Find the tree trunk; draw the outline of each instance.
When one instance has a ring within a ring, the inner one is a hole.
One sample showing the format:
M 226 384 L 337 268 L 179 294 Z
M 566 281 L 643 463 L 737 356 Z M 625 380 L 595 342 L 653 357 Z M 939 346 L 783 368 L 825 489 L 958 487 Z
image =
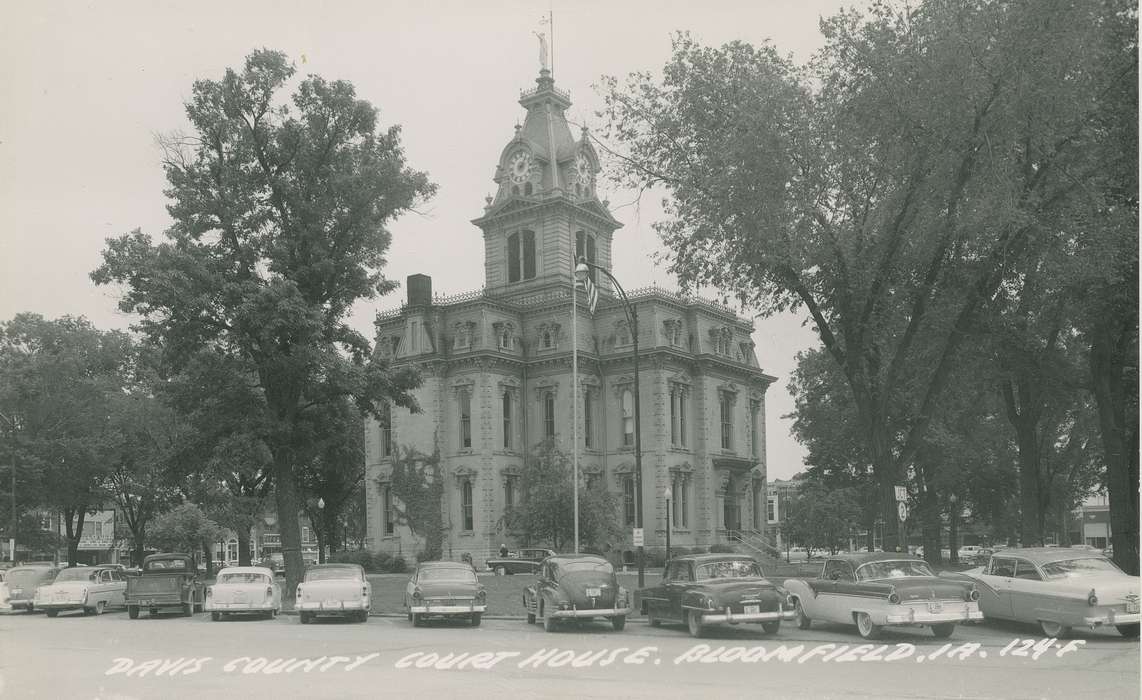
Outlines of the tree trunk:
M 293 472 L 293 454 L 288 446 L 280 446 L 274 452 L 274 489 L 285 572 L 286 584 L 282 589 L 283 602 L 288 602 L 291 608 L 294 599 L 297 586 L 301 581 L 305 569 L 301 554 L 300 528 L 298 515 L 300 511 L 300 504 Z
M 252 528 L 248 526 L 235 528 L 238 540 L 238 554 L 240 566 L 251 566 L 252 554 L 250 541 Z
M 133 566 L 141 566 L 145 553 L 145 532 L 141 528 L 140 531 L 133 534 L 133 544 L 134 544 L 132 556 L 133 560 L 132 562 Z
M 318 563 L 322 564 L 327 563 L 325 557 L 325 547 L 324 542 L 325 538 L 321 528 L 314 527 L 314 533 L 317 541 L 318 555 Z
M 87 509 L 86 505 L 78 508 L 64 508 L 63 513 L 65 521 L 65 529 L 67 541 L 67 552 L 68 566 L 73 567 L 77 565 L 78 544 L 82 535 Z
M 212 543 L 204 540 L 201 544 L 201 549 L 204 557 L 204 561 L 207 577 L 211 577 L 213 574 L 213 560 L 211 546 Z
M 951 504 L 949 515 L 949 562 L 954 565 L 959 564 L 959 558 L 958 554 L 959 544 L 959 534 L 958 530 L 960 515 L 960 504 L 957 502 Z
M 1107 467 L 1106 472 L 1111 535 L 1115 564 L 1131 575 L 1139 575 L 1139 448 L 1137 398 L 1128 387 L 1125 366 L 1130 357 L 1137 363 L 1137 345 L 1128 339 L 1135 332 L 1126 321 L 1114 331 L 1106 320 L 1096 326 L 1092 333 L 1089 360 L 1094 394 L 1098 408 L 1099 424 Z M 1134 411 L 1128 411 L 1128 404 L 1132 397 Z
M 1020 503 L 1019 533 L 1022 547 L 1043 546 L 1043 486 L 1040 478 L 1041 460 L 1038 425 L 1039 410 L 1031 396 L 1034 392 L 1028 382 L 1019 380 L 1017 394 L 1015 382 L 1006 379 L 1000 386 L 1008 419 L 1015 430 L 1018 450 L 1018 476 Z
M 942 558 L 940 510 L 937 495 L 934 491 L 928 490 L 921 494 L 920 516 L 925 560 L 932 564 L 937 565 L 942 563 Z

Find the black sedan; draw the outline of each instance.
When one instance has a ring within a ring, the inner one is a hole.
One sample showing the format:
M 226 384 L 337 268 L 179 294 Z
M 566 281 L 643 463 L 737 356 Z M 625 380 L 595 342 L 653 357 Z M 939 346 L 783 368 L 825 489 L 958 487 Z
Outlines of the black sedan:
M 604 558 L 592 555 L 557 555 L 544 560 L 540 565 L 536 582 L 524 590 L 523 599 L 528 623 L 535 623 L 537 619 L 542 620 L 546 631 L 554 631 L 561 620 L 587 620 L 600 617 L 609 619 L 616 631 L 624 629 L 630 609 L 628 591 L 619 585 L 612 565 Z

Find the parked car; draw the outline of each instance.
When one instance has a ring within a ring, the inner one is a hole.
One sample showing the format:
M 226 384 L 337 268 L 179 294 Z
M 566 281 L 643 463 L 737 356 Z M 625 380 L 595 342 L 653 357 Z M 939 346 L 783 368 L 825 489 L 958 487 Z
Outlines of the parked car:
M 752 557 L 730 554 L 708 554 L 677 557 L 667 562 L 660 585 L 642 589 L 635 594 L 635 606 L 647 616 L 650 626 L 657 626 L 664 622 L 686 623 L 692 636 L 701 637 L 704 629 L 714 625 L 761 624 L 766 633 L 778 633 L 782 619 L 794 619 L 794 612 L 786 591 L 767 580 L 759 564 Z
M 568 619 L 587 620 L 598 617 L 608 618 L 617 632 L 624 629 L 627 615 L 631 612 L 629 592 L 619 585 L 613 566 L 605 558 L 594 555 L 565 555 L 548 556 L 540 565 L 536 582 L 524 589 L 523 602 L 529 624 L 541 619 L 547 632 L 555 631 L 559 621 Z
M 153 617 L 163 608 L 177 607 L 185 617 L 202 610 L 203 602 L 203 586 L 197 574 L 193 558 L 186 554 L 167 553 L 147 555 L 144 559 L 141 572 L 137 575 L 127 577 L 126 602 L 129 619 L 137 619 L 141 610 L 146 608 Z
M 404 601 L 408 618 L 416 626 L 420 626 L 423 620 L 430 617 L 445 618 L 466 617 L 472 626 L 479 626 L 486 608 L 486 592 L 472 567 L 466 563 L 438 561 L 420 563 L 413 572 L 406 586 Z
M 119 567 L 89 566 L 62 569 L 51 584 L 41 586 L 36 590 L 34 602 L 36 608 L 44 610 L 48 617 L 54 618 L 62 611 L 81 610 L 87 615 L 101 614 L 109 607 L 126 607 L 125 596 L 128 579 Z
M 313 565 L 306 569 L 303 580 L 296 588 L 296 606 L 301 624 L 307 624 L 317 616 L 343 616 L 362 623 L 367 621 L 371 604 L 371 586 L 366 578 L 364 569 L 360 565 L 344 563 Z
M 983 618 L 978 602 L 980 594 L 971 582 L 937 577 L 926 562 L 917 557 L 895 553 L 868 553 L 832 556 L 826 560 L 820 576 L 814 579 L 789 579 L 784 584 L 792 597 L 799 629 L 808 629 L 814 620 L 856 625 L 861 636 L 866 639 L 877 639 L 885 626 L 929 626 L 936 637 L 945 638 L 952 634 L 956 623 Z
M 497 575 L 528 574 L 534 574 L 539 568 L 540 563 L 548 557 L 557 555 L 553 550 L 538 548 L 526 548 L 510 553 L 505 557 L 498 557 L 489 558 L 485 563 L 486 567 Z
M 945 572 L 945 577 L 972 581 L 978 585 L 981 595 L 980 605 L 986 617 L 1006 619 L 1039 625 L 1045 635 L 1056 638 L 1064 636 L 1073 629 L 1093 629 L 1112 625 L 1125 637 L 1139 637 L 1140 611 L 1140 592 L 1139 577 L 1126 574 L 1107 558 L 1072 548 L 1039 548 L 1013 548 L 995 552 L 986 566 L 957 573 Z
M 229 614 L 253 614 L 267 618 L 277 617 L 282 607 L 280 585 L 274 581 L 274 574 L 272 570 L 259 566 L 229 567 L 219 572 L 215 583 L 206 588 L 205 609 L 211 613 L 211 620 L 218 621 Z
M 33 611 L 35 606 L 34 601 L 35 591 L 39 586 L 51 583 L 59 572 L 59 568 L 53 564 L 29 564 L 9 569 L 7 573 L 5 583 L 8 593 L 8 599 L 6 605 L 0 609 L 13 611 L 20 610 Z

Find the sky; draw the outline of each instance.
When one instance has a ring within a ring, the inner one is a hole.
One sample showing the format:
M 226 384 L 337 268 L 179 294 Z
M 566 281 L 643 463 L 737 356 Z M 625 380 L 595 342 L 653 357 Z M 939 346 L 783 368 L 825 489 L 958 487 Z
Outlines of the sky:
M 118 311 L 116 289 L 94 286 L 88 274 L 99 265 L 105 240 L 139 228 L 157 238 L 169 224 L 156 135 L 189 130 L 183 107 L 195 78 L 219 79 L 228 67 L 239 68 L 250 51 L 264 47 L 286 52 L 301 73 L 352 81 L 359 96 L 379 108 L 382 128 L 399 123 L 409 166 L 427 172 L 440 191 L 430 202 L 395 222 L 386 275 L 402 282 L 410 273 L 430 274 L 434 291 L 451 294 L 480 289 L 483 283 L 483 241 L 471 219 L 481 216 L 498 157 L 525 113 L 518 103 L 519 90 L 532 88 L 539 69 L 537 30 L 550 37 L 555 85 L 571 93 L 570 121 L 601 131 L 599 78 L 647 70 L 658 76 L 670 55 L 672 33 L 686 30 L 704 44 L 771 41 L 780 52 L 804 63 L 823 44 L 817 22 L 851 3 L 828 0 L 754 0 L 686 2 L 675 0 L 457 1 L 271 2 L 250 1 L 48 2 L 8 4 L 0 34 L 0 236 L 0 321 L 27 310 L 49 318 L 82 314 L 100 328 L 127 329 L 134 319 Z M 787 479 L 803 468 L 804 451 L 790 434 L 788 381 L 798 351 L 817 345 L 817 338 L 799 316 L 756 318 L 754 338 L 761 368 L 778 379 L 766 395 L 769 479 Z M 654 261 L 663 248 L 651 225 L 663 217 L 659 198 L 610 187 L 600 192 L 624 226 L 614 235 L 614 274 L 628 290 L 653 284 L 675 289 L 675 279 Z M 369 337 L 375 312 L 400 306 L 404 288 L 356 306 L 352 324 Z M 539 23 L 550 11 L 555 29 Z

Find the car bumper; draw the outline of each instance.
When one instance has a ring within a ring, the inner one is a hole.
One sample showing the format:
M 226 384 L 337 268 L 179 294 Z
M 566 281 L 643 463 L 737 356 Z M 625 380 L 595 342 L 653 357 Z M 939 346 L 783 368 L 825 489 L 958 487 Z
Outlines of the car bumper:
M 1103 615 L 1083 618 L 1083 622 L 1084 626 L 1093 627 L 1104 625 L 1115 625 L 1138 624 L 1142 621 L 1142 614 L 1138 613 L 1117 613 L 1113 611 L 1106 615 Z
M 6 603 L 0 605 L 0 611 L 6 611 L 29 610 L 33 608 L 33 600 L 21 599 L 23 600 L 10 600 Z
M 266 612 L 274 610 L 275 606 L 271 603 L 217 603 L 208 600 L 205 605 L 205 610 L 209 612 L 219 611 L 224 612 Z
M 181 606 L 184 601 L 178 598 L 141 598 L 139 599 L 128 599 L 125 603 L 129 606 L 134 606 L 146 608 L 155 608 L 162 607 Z
M 721 613 L 713 612 L 701 612 L 701 624 L 705 625 L 714 624 L 737 624 L 787 620 L 793 620 L 797 617 L 795 611 L 791 610 L 783 611 L 769 611 L 754 613 L 735 613 L 727 611 Z
M 366 610 L 370 608 L 368 601 L 309 601 L 296 604 L 296 609 L 309 612 L 334 612 Z
M 628 607 L 620 608 L 598 609 L 571 609 L 550 611 L 545 613 L 548 616 L 559 619 L 570 618 L 614 617 L 626 615 L 630 614 L 632 608 Z
M 64 611 L 82 609 L 86 605 L 82 602 L 71 601 L 65 602 L 62 601 L 58 602 L 35 602 L 35 609 L 45 610 Z
M 949 623 L 979 620 L 985 619 L 983 613 L 977 608 L 973 609 L 967 606 L 957 607 L 946 606 L 941 612 L 933 612 L 929 610 L 923 610 L 909 609 L 905 611 L 892 612 L 885 617 L 883 623 L 888 625 L 931 624 Z
M 417 605 L 409 607 L 409 612 L 417 614 L 438 615 L 484 613 L 487 606 L 483 605 L 469 604 L 471 605 Z

